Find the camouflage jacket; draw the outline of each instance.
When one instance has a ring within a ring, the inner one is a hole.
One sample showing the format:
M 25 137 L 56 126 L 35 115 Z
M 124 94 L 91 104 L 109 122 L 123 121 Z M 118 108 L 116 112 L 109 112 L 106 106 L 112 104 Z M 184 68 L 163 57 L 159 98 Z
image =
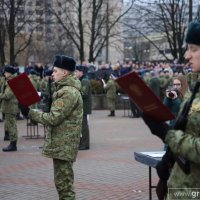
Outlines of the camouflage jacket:
M 69 161 L 75 161 L 78 150 L 82 125 L 83 109 L 83 104 L 81 95 L 80 91 L 81 87 L 81 84 L 77 77 L 73 74 L 72 74 L 67 77 L 63 79 L 56 83 L 56 89 L 53 95 L 53 100 L 51 108 L 49 113 L 46 113 L 35 110 L 30 110 L 29 114 L 29 118 L 36 122 L 43 124 L 47 126 L 47 131 L 43 147 L 43 151 L 42 154 L 47 157 L 59 159 Z
M 91 89 L 91 85 L 89 80 L 84 78 L 81 81 L 81 85 L 82 85 L 81 89 L 81 93 L 83 101 L 83 111 L 84 115 L 91 114 L 92 109 L 92 105 L 91 92 L 92 94 Z
M 117 91 L 116 85 L 114 80 L 110 79 L 109 79 L 105 87 L 106 93 L 107 98 L 114 99 L 116 99 L 117 95 L 116 97 L 116 89 Z
M 165 140 L 174 154 L 183 156 L 184 157 L 190 161 L 191 165 L 191 171 L 189 175 L 185 174 L 178 165 L 179 164 L 175 163 L 172 169 L 168 182 L 168 188 L 200 188 L 200 125 L 199 127 L 200 121 L 200 93 L 198 93 L 192 104 L 188 117 L 188 121 L 186 126 L 186 130 L 184 132 L 181 130 L 170 130 L 167 134 Z
M 6 79 L 2 84 L 1 89 L 0 97 L 1 105 L 1 109 L 3 113 L 12 114 L 17 114 L 19 112 L 18 101 L 12 91 L 7 83 Z M 15 77 L 17 75 L 12 75 L 7 79 L 9 80 Z

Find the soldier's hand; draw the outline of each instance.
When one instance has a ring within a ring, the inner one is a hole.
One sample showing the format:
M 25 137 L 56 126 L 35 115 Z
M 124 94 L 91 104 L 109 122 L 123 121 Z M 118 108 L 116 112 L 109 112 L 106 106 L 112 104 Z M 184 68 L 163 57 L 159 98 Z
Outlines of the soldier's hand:
M 169 129 L 170 129 L 168 124 L 167 124 L 163 122 L 158 122 L 150 118 L 146 115 L 143 112 L 142 117 L 145 123 L 149 128 L 151 131 L 151 133 L 157 136 L 164 142 L 165 138 L 166 135 Z
M 21 111 L 22 115 L 24 115 L 26 118 L 28 116 L 30 109 L 28 106 L 24 106 L 20 104 L 19 103 L 19 107 Z

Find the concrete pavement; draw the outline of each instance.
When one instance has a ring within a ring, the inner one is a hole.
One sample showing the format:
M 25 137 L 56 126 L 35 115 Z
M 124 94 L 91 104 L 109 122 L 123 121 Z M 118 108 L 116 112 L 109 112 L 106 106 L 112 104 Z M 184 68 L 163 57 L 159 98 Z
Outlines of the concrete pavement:
M 116 110 L 116 117 L 107 117 L 108 111 L 104 110 L 102 111 L 94 110 L 89 121 L 90 127 L 91 143 L 90 150 L 79 151 L 77 159 L 74 166 L 75 178 L 75 188 L 77 196 L 77 200 L 148 200 L 148 166 L 141 164 L 134 160 L 134 151 L 147 151 L 162 150 L 163 145 L 160 140 L 151 134 L 140 118 L 132 118 L 125 116 L 123 110 Z M 41 147 L 43 143 L 43 139 L 28 139 L 22 136 L 27 136 L 26 120 L 18 121 L 19 139 L 17 152 L 0 152 L 0 200 L 57 200 L 58 196 L 53 181 L 53 167 L 52 160 L 41 156 Z M 0 123 L 0 149 L 9 143 L 3 140 L 3 123 Z M 155 170 L 153 170 L 153 182 L 155 185 L 158 180 Z M 39 125 L 39 133 L 42 138 L 43 135 L 43 126 Z M 153 199 L 157 199 L 154 191 L 153 193 Z

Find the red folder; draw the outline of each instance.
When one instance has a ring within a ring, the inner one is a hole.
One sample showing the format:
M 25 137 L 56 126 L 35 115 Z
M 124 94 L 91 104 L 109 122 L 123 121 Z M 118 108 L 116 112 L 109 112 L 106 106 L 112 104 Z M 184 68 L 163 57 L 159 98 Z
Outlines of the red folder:
M 19 75 L 8 81 L 8 84 L 16 97 L 18 99 L 19 103 L 23 105 L 24 106 L 29 106 L 39 101 L 40 101 L 40 97 L 37 92 L 33 85 L 32 84 L 26 73 L 23 73 Z
M 132 99 L 139 109 L 151 118 L 157 121 L 165 121 L 174 119 L 175 117 L 168 107 L 165 106 L 162 102 L 146 84 L 139 76 L 136 72 L 133 71 L 123 76 L 116 79 L 117 83 L 120 85 L 124 92 L 126 92 L 128 96 Z

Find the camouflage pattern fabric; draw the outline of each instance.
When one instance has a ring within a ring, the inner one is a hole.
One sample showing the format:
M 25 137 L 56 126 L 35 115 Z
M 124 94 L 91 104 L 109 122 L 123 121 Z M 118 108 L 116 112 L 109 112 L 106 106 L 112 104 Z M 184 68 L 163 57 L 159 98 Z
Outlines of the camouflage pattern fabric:
M 45 92 L 47 89 L 48 85 L 48 81 L 45 77 L 43 78 L 42 79 L 39 83 L 39 91 L 41 92 Z
M 151 77 L 150 76 L 150 75 L 147 71 L 147 74 L 146 72 L 143 78 L 143 79 L 147 86 L 148 85 L 149 87 Z
M 9 132 L 10 137 L 10 141 L 17 141 L 18 134 L 17 132 L 17 128 L 16 115 L 19 111 L 18 102 L 12 91 L 7 83 L 7 81 L 4 81 L 4 83 L 2 85 L 0 96 L 1 103 L 1 107 L 2 111 L 5 115 L 4 128 L 4 130 Z M 11 79 L 15 77 L 15 75 L 11 75 L 8 79 L 10 80 Z
M 3 76 L 1 77 L 0 78 L 0 93 L 2 93 L 4 89 L 5 83 L 5 77 Z M 0 111 L 2 111 L 1 105 L 2 101 L 0 98 Z
M 199 139 L 200 131 L 200 94 L 199 92 L 194 100 L 188 116 L 188 121 L 185 132 L 181 130 L 170 130 L 167 134 L 165 140 L 174 154 L 183 156 L 184 157 L 190 161 L 191 165 L 191 170 L 190 174 L 185 174 L 178 165 L 176 162 L 174 166 L 172 169 L 168 182 L 168 188 L 185 188 L 185 190 L 184 191 L 189 193 L 192 189 L 196 188 L 200 188 L 200 137 Z M 172 193 L 169 193 L 169 199 L 173 199 L 174 197 Z M 187 199 L 186 196 L 183 196 L 182 199 Z M 181 197 L 178 198 L 181 199 Z
M 54 178 L 55 184 L 57 191 L 59 194 L 59 200 L 75 200 L 75 194 L 73 186 L 74 179 L 73 166 L 73 162 L 64 161 L 64 160 L 53 159 L 54 171 Z
M 159 78 L 155 77 L 153 77 L 150 79 L 149 86 L 155 94 L 156 96 L 160 97 L 161 96 L 160 83 Z
M 49 112 L 51 106 L 50 103 L 49 99 L 50 95 L 50 91 L 49 91 L 51 88 L 51 94 L 52 96 L 55 90 L 55 84 L 52 80 L 51 83 L 50 87 L 49 88 L 49 84 L 47 80 L 46 81 L 46 88 L 43 88 L 43 90 L 41 90 L 43 98 L 42 100 L 42 104 L 43 104 L 41 108 L 44 112 Z
M 116 110 L 115 109 L 116 99 L 116 88 L 117 90 L 116 86 L 115 81 L 111 79 L 109 79 L 107 83 L 105 88 L 106 92 L 107 101 L 108 109 L 112 111 Z
M 34 121 L 43 124 L 47 126 L 47 130 L 43 148 L 42 154 L 47 157 L 53 158 L 54 164 L 54 180 L 59 196 L 59 200 L 75 200 L 75 193 L 73 189 L 73 182 L 74 178 L 73 171 L 72 167 L 77 155 L 80 141 L 81 130 L 82 126 L 83 110 L 83 103 L 80 91 L 81 87 L 81 83 L 75 75 L 74 73 L 73 73 L 59 81 L 55 84 L 56 89 L 53 95 L 53 100 L 50 112 L 46 113 L 35 110 L 30 110 L 29 114 L 29 118 Z
M 164 99 L 166 90 L 170 84 L 170 78 L 169 77 L 164 75 L 160 75 L 159 78 L 160 83 L 161 95 L 161 99 Z
M 16 115 L 19 111 L 18 104 L 18 102 L 15 96 L 7 83 L 7 81 L 5 81 L 2 86 L 2 87 L 0 95 L 0 99 L 2 103 L 1 105 L 2 111 L 3 113 L 14 114 Z M 15 75 L 13 75 L 9 77 L 9 80 L 15 77 Z
M 197 80 L 199 80 L 200 76 L 199 78 L 200 74 L 195 72 L 191 72 L 189 73 L 188 73 L 186 77 L 187 77 L 187 79 L 189 86 L 190 90 L 192 90 Z
M 17 141 L 18 135 L 17 126 L 16 115 L 14 114 L 10 114 L 6 113 L 5 115 L 4 130 L 9 132 L 10 139 L 11 143 L 13 141 Z
M 81 95 L 80 91 L 81 87 L 81 83 L 73 73 L 55 84 L 56 89 L 53 95 L 53 100 L 50 112 L 48 113 L 41 112 L 37 110 L 30 110 L 29 114 L 29 118 L 34 121 L 43 124 L 47 126 L 46 136 L 43 147 L 43 155 L 52 158 L 64 160 L 69 161 L 75 161 L 78 150 L 80 139 L 81 129 L 82 125 L 83 109 L 83 104 Z

